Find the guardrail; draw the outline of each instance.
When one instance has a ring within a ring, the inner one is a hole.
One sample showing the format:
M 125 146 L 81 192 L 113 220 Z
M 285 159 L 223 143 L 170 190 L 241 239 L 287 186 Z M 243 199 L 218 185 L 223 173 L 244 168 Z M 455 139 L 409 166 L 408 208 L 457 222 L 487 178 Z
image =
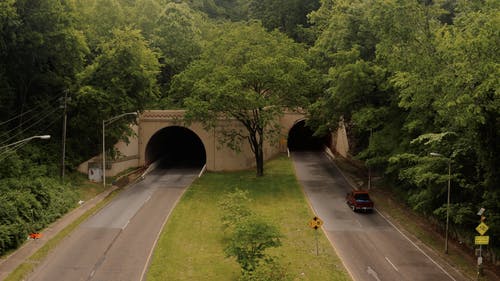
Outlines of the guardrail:
M 199 179 L 202 175 L 203 175 L 206 170 L 206 165 L 207 167 L 206 163 L 201 170 L 198 176 Z
M 144 179 L 146 175 L 157 167 L 161 161 L 162 160 L 158 160 L 154 162 L 149 165 L 148 167 L 143 173 L 140 177 L 142 179 Z

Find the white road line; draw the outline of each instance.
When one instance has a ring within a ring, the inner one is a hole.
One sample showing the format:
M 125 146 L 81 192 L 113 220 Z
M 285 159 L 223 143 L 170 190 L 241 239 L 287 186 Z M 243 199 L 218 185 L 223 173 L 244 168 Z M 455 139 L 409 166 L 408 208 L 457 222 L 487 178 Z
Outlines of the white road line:
M 362 227 L 362 225 L 359 220 L 355 219 L 355 220 L 359 226 L 361 229 Z
M 418 250 L 425 256 L 453 281 L 458 281 L 452 276 L 439 264 L 435 261 L 419 247 L 390 221 L 380 212 L 375 208 L 374 209 L 375 211 L 395 229 L 406 239 Z M 333 160 L 333 158 L 328 158 L 332 161 L 330 161 L 341 174 L 344 178 L 347 183 L 352 187 L 354 187 L 342 171 L 336 164 Z
M 372 276 L 373 276 L 374 279 L 378 281 L 381 281 L 381 279 L 379 278 L 377 273 L 369 266 L 367 268 L 367 273 Z
M 172 207 L 165 218 L 160 229 L 150 250 L 139 281 L 141 281 L 145 280 L 145 276 L 154 251 L 164 228 L 171 214 L 183 196 L 183 195 L 191 185 L 192 183 L 188 185 L 190 186 L 185 187 L 172 206 Z
M 398 268 L 390 261 L 388 257 L 385 257 L 385 258 L 392 267 L 398 272 L 399 272 Z
M 128 220 L 124 226 L 122 227 L 122 231 L 123 230 L 127 227 L 130 222 L 130 220 Z
M 407 240 L 418 250 L 432 262 L 444 273 L 452 280 L 454 281 L 458 281 L 450 275 L 442 266 L 435 261 L 417 245 L 408 237 L 400 230 L 390 221 L 380 212 L 375 208 L 374 208 L 377 213 L 383 218 L 395 229 Z

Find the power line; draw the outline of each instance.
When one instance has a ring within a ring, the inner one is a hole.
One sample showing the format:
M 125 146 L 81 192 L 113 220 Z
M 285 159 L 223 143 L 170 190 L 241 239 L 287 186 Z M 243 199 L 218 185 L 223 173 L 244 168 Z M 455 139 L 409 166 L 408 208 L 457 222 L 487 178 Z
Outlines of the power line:
M 29 126 L 22 129 L 21 131 L 14 135 L 8 138 L 0 144 L 1 145 L 2 145 L 10 141 L 16 137 L 24 133 L 28 130 L 35 126 L 47 118 L 52 114 L 58 110 L 58 108 L 55 109 L 49 112 L 42 117 L 40 117 L 37 121 L 33 123 Z M 12 131 L 11 129 L 9 132 Z
M 0 126 L 1 126 L 7 123 L 22 117 L 23 116 L 27 114 L 36 110 L 41 107 L 45 107 L 43 106 L 45 105 L 39 104 L 35 106 L 31 108 L 31 109 L 20 114 L 5 121 L 1 122 L 0 121 Z M 52 99 L 48 101 L 48 103 L 52 103 L 56 101 L 57 99 L 61 99 L 59 98 L 61 97 L 57 96 Z
M 16 152 L 19 148 L 25 144 L 26 143 L 19 143 L 11 148 L 7 148 L 2 152 L 0 152 L 0 161 L 3 160 L 9 156 L 9 154 Z
M 38 123 L 52 113 L 56 111 L 54 110 L 53 109 L 50 113 L 49 110 L 43 113 L 42 112 L 43 117 L 38 117 L 41 115 L 40 114 L 38 115 L 33 116 L 27 120 L 25 121 L 27 122 L 31 122 L 33 119 L 38 118 L 40 118 L 36 121 L 35 124 L 37 124 Z M 25 123 L 23 123 L 1 134 L 2 137 L 7 135 L 7 136 L 12 132 L 19 129 Z M 29 126 L 16 134 L 10 137 L 9 136 L 5 142 L 4 140 L 4 143 L 7 142 L 12 139 L 19 135 L 20 135 L 25 131 L 33 126 L 33 124 L 30 125 L 32 126 Z

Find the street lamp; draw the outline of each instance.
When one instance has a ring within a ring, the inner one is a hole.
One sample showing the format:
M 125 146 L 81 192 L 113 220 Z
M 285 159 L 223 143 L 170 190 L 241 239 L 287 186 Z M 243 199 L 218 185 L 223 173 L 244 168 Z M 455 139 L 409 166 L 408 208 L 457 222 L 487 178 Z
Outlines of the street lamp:
M 371 190 L 371 165 L 368 165 L 368 190 Z M 373 132 L 373 130 L 371 127 L 370 130 L 369 142 L 368 146 L 370 150 L 370 148 Z
M 105 172 L 106 168 L 105 164 L 105 126 L 110 124 L 123 117 L 129 115 L 133 115 L 137 116 L 137 112 L 131 112 L 127 113 L 124 113 L 102 121 L 102 167 L 103 185 L 105 188 L 106 184 L 106 176 Z
M 448 163 L 448 174 L 447 195 L 447 201 L 446 220 L 445 241 L 445 253 L 448 254 L 448 240 L 449 220 L 450 200 L 450 196 L 451 176 L 451 158 L 446 157 L 441 154 L 433 152 L 430 153 L 431 156 L 440 157 L 447 159 Z
M 4 149 L 9 147 L 21 144 L 29 141 L 33 139 L 50 139 L 51 136 L 49 135 L 37 135 L 39 136 L 34 136 L 20 140 L 16 142 L 0 147 L 0 149 Z
M 14 149 L 21 146 L 26 143 L 33 139 L 50 139 L 51 136 L 49 135 L 36 135 L 38 136 L 34 136 L 20 140 L 10 144 L 5 145 L 0 147 L 0 156 L 4 154 L 8 153 L 8 148 L 10 148 L 14 147 Z M 6 158 L 4 157 L 2 158 L 0 158 L 0 160 Z

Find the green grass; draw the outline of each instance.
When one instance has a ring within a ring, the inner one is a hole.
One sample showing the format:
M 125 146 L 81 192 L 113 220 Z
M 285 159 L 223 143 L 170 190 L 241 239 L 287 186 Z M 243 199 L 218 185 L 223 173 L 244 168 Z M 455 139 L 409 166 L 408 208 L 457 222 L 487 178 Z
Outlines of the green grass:
M 278 257 L 281 263 L 285 265 L 293 280 L 350 280 L 349 276 L 324 234 L 319 230 L 319 255 L 316 255 L 315 232 L 307 224 L 314 216 L 295 177 L 290 159 L 281 157 L 266 164 L 265 177 L 257 178 L 254 171 L 227 173 L 207 173 L 187 190 L 172 213 L 159 239 L 146 280 L 237 280 L 240 274 L 239 264 L 232 258 L 225 257 L 223 250 L 227 233 L 224 233 L 221 222 L 221 212 L 217 206 L 217 202 L 222 195 L 233 191 L 237 188 L 249 191 L 249 196 L 252 200 L 251 207 L 253 211 L 278 227 L 284 236 L 281 247 L 269 250 L 269 253 Z

